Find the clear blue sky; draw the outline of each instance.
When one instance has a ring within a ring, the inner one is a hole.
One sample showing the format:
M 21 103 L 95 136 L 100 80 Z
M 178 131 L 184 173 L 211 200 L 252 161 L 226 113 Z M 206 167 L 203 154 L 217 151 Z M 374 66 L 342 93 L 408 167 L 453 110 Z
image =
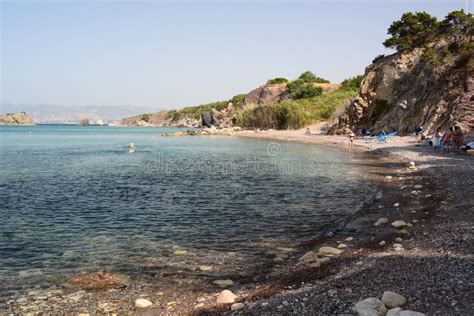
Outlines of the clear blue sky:
M 151 106 L 157 109 L 199 104 L 228 98 L 240 93 L 245 93 L 273 77 L 280 76 L 294 78 L 307 69 L 334 82 L 362 73 L 375 56 L 382 53 L 392 53 L 381 46 L 389 25 L 407 11 L 426 11 L 442 19 L 448 12 L 464 7 L 465 0 L 400 0 L 290 2 L 289 1 L 227 2 L 183 2 L 179 3 L 150 1 L 29 1 L 1 1 L 1 103 L 67 105 L 124 105 Z

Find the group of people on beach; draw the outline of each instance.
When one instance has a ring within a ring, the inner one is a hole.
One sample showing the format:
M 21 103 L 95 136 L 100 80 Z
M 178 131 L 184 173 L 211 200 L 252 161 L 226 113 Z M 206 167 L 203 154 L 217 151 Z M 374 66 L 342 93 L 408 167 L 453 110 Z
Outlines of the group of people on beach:
M 443 152 L 462 152 L 470 154 L 474 149 L 474 142 L 466 143 L 464 141 L 464 134 L 459 124 L 454 126 L 450 127 L 443 133 L 441 133 L 441 128 L 437 129 L 435 133 L 432 137 L 428 137 L 423 127 L 416 129 L 414 134 L 417 138 L 417 143 L 427 143 L 432 146 L 434 151 L 439 150 Z M 354 140 L 356 135 L 351 129 L 347 134 L 349 142 L 349 153 L 352 154 L 354 149 Z M 365 128 L 362 132 L 358 132 L 359 135 L 366 136 L 366 132 Z
M 440 150 L 443 152 L 453 152 L 466 151 L 472 148 L 467 144 L 464 143 L 464 135 L 459 125 L 457 125 L 448 128 L 443 134 L 440 129 L 437 129 L 433 136 L 428 141 L 431 146 L 433 146 L 433 151 Z M 421 142 L 427 139 L 423 132 L 419 133 L 419 137 L 418 142 Z

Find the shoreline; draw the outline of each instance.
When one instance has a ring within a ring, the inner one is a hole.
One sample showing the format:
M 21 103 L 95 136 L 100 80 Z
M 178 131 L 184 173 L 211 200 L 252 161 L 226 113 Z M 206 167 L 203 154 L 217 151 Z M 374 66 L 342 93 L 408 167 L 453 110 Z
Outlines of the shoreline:
M 336 246 L 353 238 L 354 244 L 346 248 L 338 259 L 330 261 L 328 268 L 323 264 L 320 271 L 312 269 L 301 272 L 289 271 L 278 277 L 293 279 L 293 284 L 253 302 L 246 305 L 243 314 L 286 314 L 291 313 L 312 314 L 353 313 L 352 306 L 357 302 L 370 296 L 381 298 L 383 291 L 394 291 L 408 297 L 408 304 L 404 308 L 432 314 L 468 314 L 472 307 L 468 295 L 471 285 L 460 286 L 466 290 L 459 295 L 459 286 L 469 274 L 470 268 L 451 269 L 451 263 L 460 261 L 473 267 L 474 251 L 472 244 L 473 232 L 472 228 L 474 203 L 469 190 L 474 169 L 471 157 L 448 154 L 433 153 L 430 147 L 416 145 L 410 137 L 396 137 L 388 144 L 378 144 L 363 138 L 355 139 L 355 153 L 368 155 L 380 163 L 386 165 L 384 172 L 378 171 L 385 178 L 378 185 L 380 194 L 350 217 L 350 221 L 339 225 L 330 235 L 317 239 L 311 247 L 316 251 L 319 246 Z M 279 131 L 237 136 L 260 139 L 308 143 L 343 148 L 348 146 L 346 136 L 304 135 L 303 130 L 295 131 Z M 376 292 L 370 282 L 379 283 L 394 266 L 412 265 L 413 258 L 426 257 L 423 263 L 428 266 L 412 266 L 415 275 L 402 269 L 395 276 L 403 280 L 411 275 L 420 279 L 411 287 L 389 280 Z M 436 236 L 431 236 L 433 227 L 449 236 L 457 234 L 467 248 L 450 243 L 451 249 L 425 249 L 425 242 L 437 246 L 445 243 Z M 423 292 L 420 288 L 426 287 L 430 289 L 436 286 L 433 270 L 439 274 L 450 274 L 453 285 L 441 284 L 443 291 L 427 299 L 416 295 Z M 459 232 L 444 221 L 453 211 L 458 213 L 455 207 L 449 207 L 451 203 L 470 206 L 470 212 L 457 218 L 466 223 Z M 447 178 L 467 182 L 467 186 L 458 184 L 446 189 L 439 185 Z M 390 227 L 390 222 L 403 218 L 410 226 L 399 229 Z M 376 275 L 374 279 L 357 280 L 360 272 Z M 388 223 L 374 227 L 374 223 L 383 216 L 388 219 Z M 346 287 L 347 293 L 336 295 L 337 287 Z M 437 259 L 447 255 L 454 257 L 440 264 Z M 419 168 L 410 170 L 410 161 L 414 161 Z M 439 272 L 439 266 L 445 266 L 445 271 Z M 450 304 L 443 304 L 447 298 L 451 298 Z M 359 294 L 351 286 L 357 284 Z M 411 187 L 420 189 L 403 192 Z M 412 205 L 402 205 L 413 199 Z M 347 283 L 337 281 L 346 278 Z M 459 164 L 453 166 L 451 160 Z M 224 312 L 218 308 L 213 311 Z
M 358 293 L 353 290 L 341 296 L 330 294 L 337 279 L 353 274 L 362 267 L 367 271 L 378 271 L 369 265 L 374 261 L 416 255 L 418 245 L 415 239 L 419 234 L 421 227 L 429 227 L 433 214 L 425 214 L 421 210 L 433 208 L 442 203 L 425 197 L 429 194 L 436 195 L 440 190 L 436 172 L 433 174 L 421 166 L 422 170 L 407 170 L 409 161 L 418 159 L 418 154 L 425 155 L 428 148 L 420 148 L 413 154 L 405 139 L 396 138 L 393 142 L 381 145 L 369 143 L 356 138 L 354 158 L 373 176 L 382 195 L 380 199 L 374 199 L 364 204 L 362 208 L 347 218 L 338 221 L 329 232 L 326 230 L 306 243 L 300 243 L 299 249 L 289 250 L 283 264 L 264 275 L 255 276 L 253 280 L 244 280 L 234 279 L 238 286 L 227 287 L 238 296 L 236 302 L 245 302 L 241 312 L 245 314 L 257 314 L 268 313 L 277 314 L 300 313 L 304 314 L 346 312 L 351 312 L 351 307 L 359 300 L 375 294 L 366 289 Z M 154 287 L 148 288 L 132 287 L 125 290 L 115 289 L 109 294 L 101 291 L 99 298 L 94 299 L 82 290 L 78 300 L 87 299 L 88 303 L 99 307 L 101 312 L 114 312 L 114 303 L 107 304 L 107 297 L 111 299 L 126 295 L 127 309 L 119 309 L 118 313 L 127 312 L 141 313 L 198 314 L 217 314 L 229 312 L 231 304 L 219 305 L 214 303 L 217 295 L 222 289 L 210 284 L 203 284 L 201 288 L 189 287 L 190 293 L 185 297 L 176 297 L 170 282 L 169 291 L 157 292 L 163 290 Z M 260 133 L 239 132 L 232 136 L 267 140 L 297 142 L 342 148 L 347 147 L 347 138 L 343 136 L 306 135 L 301 131 L 280 131 Z M 303 265 L 299 259 L 306 253 L 312 250 L 316 252 L 322 246 L 336 247 L 341 243 L 347 245 L 340 256 L 331 257 L 319 267 L 314 266 L 314 261 Z M 139 297 L 149 298 L 153 302 L 157 301 L 156 295 L 169 298 L 168 303 L 142 310 L 133 307 L 134 300 Z M 383 215 L 391 220 L 402 218 L 414 226 L 403 230 L 391 228 L 389 223 L 374 228 L 373 223 Z M 413 301 L 408 293 L 392 287 L 385 290 L 392 290 L 406 296 L 409 302 L 407 307 L 422 312 L 434 312 L 423 307 L 424 301 Z M 402 250 L 395 251 L 392 246 L 396 238 L 402 238 Z M 407 206 L 402 202 L 414 196 L 420 201 L 413 206 Z M 417 185 L 413 183 L 422 183 L 423 187 L 417 194 L 413 194 L 409 188 Z M 468 310 L 470 305 L 461 299 L 460 312 Z M 78 292 L 59 294 L 70 300 Z M 83 312 L 94 313 L 93 306 L 84 306 Z M 369 281 L 375 282 L 369 279 L 358 284 L 359 287 L 367 287 Z M 423 160 L 429 163 L 433 155 L 428 154 Z M 313 303 L 309 298 L 314 292 L 318 292 Z M 379 245 L 381 238 L 387 243 L 383 246 Z M 403 212 L 404 207 L 409 207 L 410 213 Z M 396 203 L 400 203 L 401 207 L 392 207 Z M 324 306 L 314 303 L 324 301 Z M 67 305 L 63 305 L 64 310 L 68 310 Z M 351 236 L 353 241 L 346 241 Z M 162 285 L 166 282 L 158 280 Z M 152 296 L 147 292 L 155 292 Z M 406 189 L 399 188 L 406 185 Z

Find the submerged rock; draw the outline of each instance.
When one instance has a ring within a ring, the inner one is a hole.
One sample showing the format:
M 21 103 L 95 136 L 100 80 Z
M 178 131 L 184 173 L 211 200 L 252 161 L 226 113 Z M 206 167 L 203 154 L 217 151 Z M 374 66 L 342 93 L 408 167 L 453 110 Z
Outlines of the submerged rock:
M 388 218 L 382 217 L 384 218 L 379 218 L 374 224 L 374 226 L 379 226 L 383 224 L 385 224 L 389 222 Z
M 129 282 L 129 278 L 124 275 L 111 273 L 104 269 L 100 269 L 97 273 L 84 273 L 77 275 L 70 280 L 71 285 L 75 285 L 87 290 L 95 290 L 104 289 L 119 288 L 126 287 Z
M 188 254 L 188 251 L 184 249 L 180 249 L 178 250 L 177 250 L 173 253 L 176 255 L 180 256 L 184 256 Z
M 382 302 L 389 308 L 399 307 L 404 306 L 407 302 L 407 300 L 404 296 L 394 292 L 389 291 L 385 291 L 383 294 L 382 298 Z
M 353 306 L 353 311 L 357 313 L 357 315 L 362 316 L 384 316 L 387 310 L 385 306 L 379 299 L 372 297 L 365 299 L 356 303 L 354 307 Z
M 216 303 L 219 304 L 227 304 L 234 303 L 234 302 L 237 297 L 236 295 L 229 290 L 223 290 L 218 296 L 216 300 Z

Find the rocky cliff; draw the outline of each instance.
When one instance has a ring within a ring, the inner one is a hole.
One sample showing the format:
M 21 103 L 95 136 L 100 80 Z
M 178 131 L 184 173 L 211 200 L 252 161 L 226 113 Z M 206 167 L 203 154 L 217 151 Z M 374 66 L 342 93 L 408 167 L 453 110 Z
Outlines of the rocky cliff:
M 0 115 L 0 125 L 34 125 L 33 118 L 24 112 L 20 112 L 18 113 L 11 113 Z
M 444 129 L 457 124 L 466 132 L 474 131 L 474 51 L 471 44 L 468 50 L 451 54 L 439 64 L 433 64 L 432 60 L 427 59 L 425 52 L 427 48 L 418 48 L 396 53 L 392 55 L 379 58 L 371 65 L 366 68 L 365 75 L 358 94 L 344 113 L 339 117 L 328 133 L 345 134 L 351 129 L 355 131 L 364 128 L 369 129 L 374 133 L 397 131 L 400 134 L 410 134 L 418 127 L 422 126 L 431 133 L 439 128 Z M 430 49 L 434 51 L 446 51 L 450 43 L 440 42 L 433 45 Z
M 278 103 L 289 98 L 290 91 L 287 83 L 280 83 L 276 84 L 269 84 L 263 85 L 253 90 L 247 94 L 244 101 L 244 105 L 261 105 Z M 313 87 L 320 87 L 325 93 L 333 91 L 339 88 L 342 85 L 338 83 L 313 83 Z

